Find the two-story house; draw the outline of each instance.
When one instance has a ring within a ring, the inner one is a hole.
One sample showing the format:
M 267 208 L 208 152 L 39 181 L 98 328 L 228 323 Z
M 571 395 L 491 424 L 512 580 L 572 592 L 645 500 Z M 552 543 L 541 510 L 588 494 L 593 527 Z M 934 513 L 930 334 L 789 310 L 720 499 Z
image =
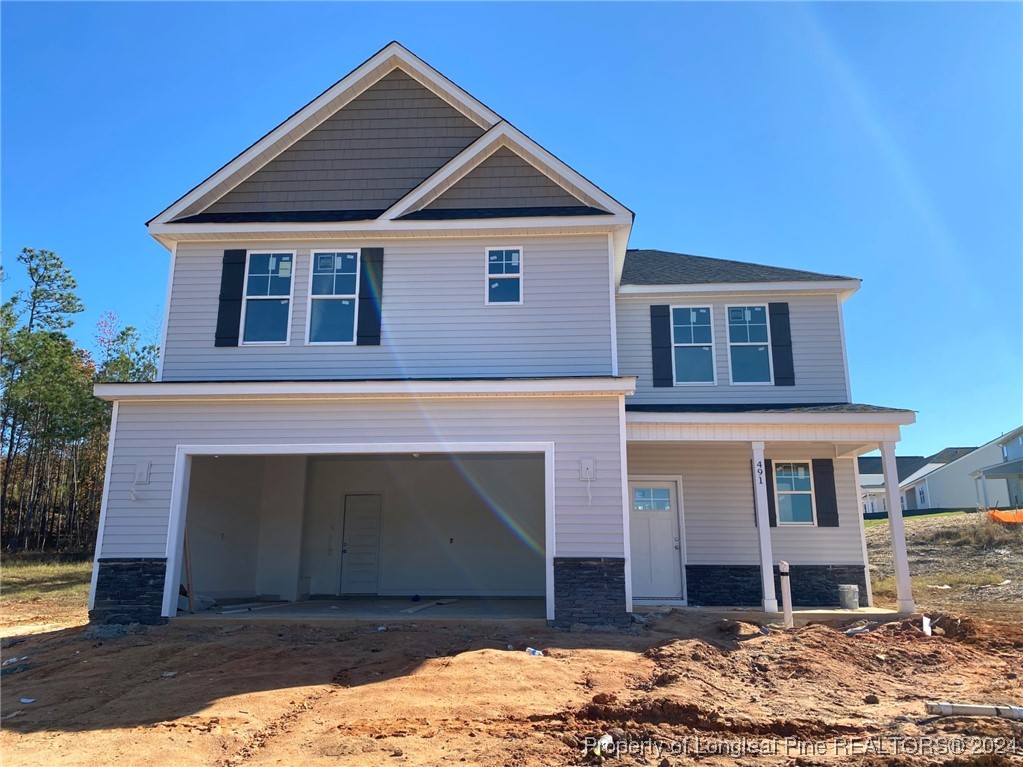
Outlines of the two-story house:
M 372 596 L 533 597 L 555 623 L 623 624 L 638 604 L 758 605 L 777 611 L 776 562 L 789 561 L 796 604 L 834 604 L 839 583 L 859 583 L 864 604 L 870 601 L 855 456 L 880 447 L 894 479 L 894 445 L 912 412 L 851 403 L 841 305 L 860 285 L 854 278 L 627 247 L 634 213 L 397 43 L 390 44 L 148 222 L 149 232 L 172 253 L 159 383 L 97 385 L 97 395 L 115 403 L 90 608 L 93 619 L 158 621 L 175 615 L 182 583 L 221 600 Z M 892 516 L 901 609 L 913 609 L 898 512 Z

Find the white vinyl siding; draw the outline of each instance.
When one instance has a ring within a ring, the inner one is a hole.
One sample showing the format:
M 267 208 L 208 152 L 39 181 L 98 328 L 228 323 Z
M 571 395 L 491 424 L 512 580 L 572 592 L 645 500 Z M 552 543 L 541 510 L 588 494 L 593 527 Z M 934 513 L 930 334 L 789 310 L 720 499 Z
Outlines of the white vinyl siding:
M 714 350 L 717 384 L 676 386 L 671 388 L 653 387 L 650 326 L 650 305 L 681 304 L 683 297 L 619 297 L 616 304 L 619 359 L 619 375 L 637 375 L 637 393 L 626 401 L 630 404 L 705 403 L 820 403 L 848 401 L 846 372 L 839 312 L 835 296 L 830 294 L 812 295 L 786 294 L 769 297 L 769 301 L 787 302 L 789 307 L 795 380 L 795 386 L 749 385 L 730 385 L 727 307 L 731 305 L 753 305 L 759 302 L 747 296 L 731 295 L 684 297 L 690 305 L 711 306 L 713 313 Z
M 367 444 L 366 453 L 373 454 L 373 443 L 553 442 L 555 459 L 555 556 L 624 556 L 619 397 L 554 397 L 451 399 L 246 402 L 121 402 L 113 450 L 107 513 L 98 555 L 105 557 L 166 557 L 169 508 L 176 445 Z M 138 461 L 151 461 L 151 483 L 135 487 L 136 500 L 131 499 L 135 466 Z M 579 480 L 579 459 L 594 458 L 597 476 L 590 484 Z
M 686 563 L 696 565 L 723 564 L 759 564 L 757 529 L 754 519 L 750 445 L 746 444 L 691 443 L 628 443 L 628 469 L 630 476 L 654 475 L 681 476 L 685 539 Z M 773 557 L 795 564 L 863 565 L 863 557 L 860 534 L 859 493 L 855 478 L 853 458 L 834 460 L 839 527 L 785 526 L 771 528 Z M 790 447 L 769 445 L 765 456 L 775 462 L 828 456 L 826 448 L 798 443 Z
M 481 239 L 383 241 L 384 259 L 381 346 L 330 346 L 305 344 L 312 250 L 340 250 L 379 245 L 372 242 L 326 243 L 317 249 L 291 243 L 296 252 L 291 340 L 287 346 L 214 347 L 223 251 L 246 243 L 180 244 L 177 251 L 162 380 L 352 379 L 422 377 L 540 377 L 608 375 L 611 371 L 611 308 L 608 281 L 608 248 L 606 235 L 523 238 L 521 245 L 529 260 L 528 300 L 522 305 L 485 305 L 480 293 L 486 276 L 484 250 L 504 243 Z

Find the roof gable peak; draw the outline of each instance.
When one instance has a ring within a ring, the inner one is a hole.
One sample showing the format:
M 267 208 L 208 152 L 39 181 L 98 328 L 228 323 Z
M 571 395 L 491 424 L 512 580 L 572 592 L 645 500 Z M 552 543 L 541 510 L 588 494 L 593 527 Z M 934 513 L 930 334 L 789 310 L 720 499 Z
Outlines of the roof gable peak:
M 187 193 L 150 220 L 146 225 L 168 223 L 176 218 L 197 213 L 221 197 L 283 152 L 385 77 L 399 69 L 460 112 L 486 132 L 502 119 L 494 112 L 396 41 L 392 41 L 372 56 Z

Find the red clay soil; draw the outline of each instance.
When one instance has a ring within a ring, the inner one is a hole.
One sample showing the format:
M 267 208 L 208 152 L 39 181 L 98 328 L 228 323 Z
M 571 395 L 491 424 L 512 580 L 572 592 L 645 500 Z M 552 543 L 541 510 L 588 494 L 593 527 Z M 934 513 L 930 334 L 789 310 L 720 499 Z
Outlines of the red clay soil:
M 599 763 L 664 765 L 705 764 L 1003 765 L 1023 761 L 1023 724 L 1002 719 L 928 718 L 922 704 L 927 700 L 1020 705 L 1023 700 L 1023 629 L 1012 625 L 944 619 L 945 636 L 924 637 L 907 622 L 852 637 L 823 625 L 765 635 L 754 625 L 672 614 L 631 634 L 574 633 L 504 624 L 391 624 L 385 632 L 372 625 L 306 626 L 235 623 L 218 626 L 173 625 L 123 635 L 77 627 L 4 641 L 3 667 L 1 744 L 4 765 L 332 765 L 570 765 Z M 591 753 L 597 737 L 610 735 L 618 752 L 605 759 Z M 525 646 L 544 648 L 546 657 L 527 655 Z M 923 735 L 934 744 L 921 754 Z

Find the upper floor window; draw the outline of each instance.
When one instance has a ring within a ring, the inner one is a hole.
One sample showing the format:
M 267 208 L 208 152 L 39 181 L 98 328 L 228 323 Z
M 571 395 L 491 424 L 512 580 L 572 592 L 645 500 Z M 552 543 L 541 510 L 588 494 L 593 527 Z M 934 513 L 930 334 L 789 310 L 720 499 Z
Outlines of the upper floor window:
M 487 248 L 486 253 L 487 258 L 486 273 L 486 304 L 522 304 L 522 255 L 521 248 Z
M 246 265 L 245 288 L 242 325 L 243 329 L 242 342 L 247 344 L 262 343 L 287 343 L 289 338 L 293 279 L 294 253 L 249 252 Z
M 774 467 L 776 502 L 778 524 L 813 525 L 815 520 L 813 482 L 810 462 L 778 462 Z
M 357 295 L 359 280 L 359 251 L 313 251 L 310 288 L 310 299 L 308 327 L 308 343 L 350 344 L 355 342 L 357 311 Z
M 672 339 L 674 380 L 675 384 L 714 384 L 716 380 L 713 347 L 712 313 L 710 307 L 672 307 Z
M 767 306 L 731 306 L 727 308 L 728 316 L 729 352 L 731 379 L 732 384 L 765 383 L 772 383 L 772 374 Z

